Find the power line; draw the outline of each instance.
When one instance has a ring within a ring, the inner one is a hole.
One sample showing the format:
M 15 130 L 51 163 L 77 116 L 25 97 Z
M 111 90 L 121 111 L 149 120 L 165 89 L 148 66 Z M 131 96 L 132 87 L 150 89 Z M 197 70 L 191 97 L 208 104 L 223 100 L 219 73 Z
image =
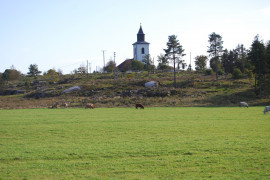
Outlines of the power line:
M 78 64 L 82 63 L 81 62 L 77 62 L 77 63 L 72 64 L 59 67 L 60 68 L 71 66 Z

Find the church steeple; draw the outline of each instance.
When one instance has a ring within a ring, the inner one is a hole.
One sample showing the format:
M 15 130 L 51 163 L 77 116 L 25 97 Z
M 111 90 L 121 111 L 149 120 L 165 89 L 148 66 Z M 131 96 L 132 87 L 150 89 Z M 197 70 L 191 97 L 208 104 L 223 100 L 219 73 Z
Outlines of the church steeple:
M 143 62 L 143 61 L 145 57 L 145 55 L 148 55 L 149 53 L 149 44 L 151 43 L 146 42 L 145 39 L 145 34 L 143 32 L 142 27 L 140 24 L 140 28 L 137 35 L 137 42 L 133 43 L 133 59 L 138 60 L 142 62 Z
M 137 42 L 141 42 L 145 41 L 145 34 L 143 32 L 141 24 L 140 27 L 139 31 L 137 35 Z

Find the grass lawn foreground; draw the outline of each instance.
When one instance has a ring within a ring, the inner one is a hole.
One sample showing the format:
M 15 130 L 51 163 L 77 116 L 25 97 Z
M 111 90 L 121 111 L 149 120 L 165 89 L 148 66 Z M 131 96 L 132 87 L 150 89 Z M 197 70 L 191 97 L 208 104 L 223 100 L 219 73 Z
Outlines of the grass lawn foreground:
M 251 107 L 247 108 L 231 107 L 187 107 L 175 108 L 155 107 L 142 110 L 133 108 L 108 108 L 86 109 L 32 109 L 0 110 L 0 179 L 139 179 L 206 179 L 210 178 L 217 179 L 270 179 L 270 114 L 263 115 L 263 107 Z

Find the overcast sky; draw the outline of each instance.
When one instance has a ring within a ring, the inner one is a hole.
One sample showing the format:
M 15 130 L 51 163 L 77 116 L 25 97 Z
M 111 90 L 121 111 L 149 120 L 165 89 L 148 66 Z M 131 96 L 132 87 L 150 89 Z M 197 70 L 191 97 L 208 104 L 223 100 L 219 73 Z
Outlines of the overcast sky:
M 132 45 L 136 40 L 138 31 L 141 23 L 145 36 L 145 40 L 150 43 L 150 53 L 157 65 L 157 56 L 163 52 L 169 35 L 176 34 L 187 55 L 184 58 L 189 65 L 191 55 L 192 65 L 194 70 L 194 57 L 198 55 L 207 55 L 208 35 L 214 32 L 222 36 L 224 43 L 224 48 L 233 49 L 240 43 L 249 49 L 253 40 L 258 33 L 264 42 L 270 40 L 270 0 L 180 0 L 57 0 L 0 0 L 0 73 L 14 65 L 16 69 L 26 74 L 30 64 L 37 64 L 40 70 L 44 72 L 52 68 L 61 68 L 64 73 L 68 73 L 89 61 L 92 71 L 103 66 L 103 57 L 102 50 L 106 50 L 105 57 L 106 62 L 113 58 L 113 52 L 116 52 L 116 63 L 119 64 L 128 58 L 133 58 L 133 49 Z

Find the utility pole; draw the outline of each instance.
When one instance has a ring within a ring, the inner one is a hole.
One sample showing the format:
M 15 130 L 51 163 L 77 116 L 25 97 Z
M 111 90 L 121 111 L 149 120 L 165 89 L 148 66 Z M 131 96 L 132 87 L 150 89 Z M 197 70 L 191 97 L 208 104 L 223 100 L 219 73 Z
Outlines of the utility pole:
M 89 67 L 90 71 L 90 75 L 91 73 L 91 63 L 89 63 L 90 65 Z
M 103 54 L 103 61 L 104 65 L 103 68 L 103 72 L 105 72 L 105 51 L 107 50 L 102 50 Z
M 87 61 L 87 79 L 88 77 L 88 59 Z
M 115 59 L 116 53 L 114 51 L 114 79 L 116 79 L 115 75 L 116 67 L 115 69 L 116 64 L 115 63 Z
M 192 70 L 191 61 L 191 51 L 190 54 L 190 72 Z

